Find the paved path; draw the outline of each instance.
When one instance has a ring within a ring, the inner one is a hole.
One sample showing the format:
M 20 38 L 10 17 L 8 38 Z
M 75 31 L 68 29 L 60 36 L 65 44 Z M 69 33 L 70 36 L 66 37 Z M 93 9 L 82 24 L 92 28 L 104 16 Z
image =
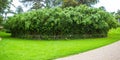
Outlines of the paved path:
M 116 42 L 107 46 L 103 47 L 93 50 L 83 53 L 76 55 L 66 57 L 57 59 L 55 60 L 120 60 L 120 41 Z

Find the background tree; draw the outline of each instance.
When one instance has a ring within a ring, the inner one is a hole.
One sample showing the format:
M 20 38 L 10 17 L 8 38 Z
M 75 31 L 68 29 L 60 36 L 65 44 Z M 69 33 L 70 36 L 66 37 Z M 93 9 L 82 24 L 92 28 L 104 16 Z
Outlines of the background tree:
M 16 13 L 18 14 L 23 12 L 23 8 L 20 6 L 19 5 L 16 9 Z
M 119 23 L 120 21 L 120 10 L 119 10 L 115 13 L 115 17 L 118 21 Z
M 100 6 L 102 7 L 98 7 L 101 9 L 105 11 L 106 11 L 106 10 L 104 6 Z
M 13 1 L 11 0 L 0 0 L 0 14 L 5 12 L 4 11 L 7 7 L 7 9 L 11 7 L 9 6 L 14 4 L 10 3 Z
M 63 0 L 45 0 L 44 2 L 46 6 L 44 7 L 49 8 L 59 6 L 61 6 L 62 2 L 61 1 Z
M 95 4 L 100 1 L 98 0 L 63 0 L 63 7 L 74 6 L 76 6 L 82 4 L 87 4 L 85 5 L 90 6 Z
M 118 10 L 115 14 L 116 18 L 119 19 L 120 17 L 120 10 Z
M 8 5 L 10 1 L 8 0 L 0 0 L 0 13 L 3 13 L 5 8 L 9 6 Z
M 85 4 L 89 6 L 93 5 L 99 2 L 99 0 L 76 0 L 80 3 L 78 4 Z
M 3 18 L 0 14 L 0 26 L 2 24 Z
M 9 7 L 8 9 L 4 10 L 4 13 L 3 13 L 5 21 L 7 19 L 7 15 L 10 14 L 16 14 L 12 9 L 11 11 Z
M 44 7 L 45 8 L 49 8 L 58 6 L 67 7 L 72 6 L 76 6 L 81 4 L 85 4 L 89 6 L 90 6 L 97 3 L 98 2 L 100 1 L 98 0 L 21 0 L 19 1 L 25 4 L 25 6 L 30 5 L 32 6 L 32 9 L 38 9 Z
M 33 6 L 29 9 L 37 9 L 42 8 L 43 4 L 42 5 L 43 0 L 18 0 L 21 2 L 27 7 L 28 6 Z
M 60 5 L 61 1 L 62 0 L 18 0 L 21 2 L 26 6 L 33 6 L 29 9 L 36 9 L 45 8 L 49 8 L 54 7 Z
M 120 10 L 118 10 L 116 14 L 120 15 Z
M 63 0 L 62 8 L 63 7 L 76 6 L 80 4 L 76 1 L 74 0 L 73 0 Z
M 3 14 L 5 14 L 5 10 L 6 8 L 10 8 L 9 5 L 12 1 L 13 0 L 0 0 L 0 26 L 3 20 Z

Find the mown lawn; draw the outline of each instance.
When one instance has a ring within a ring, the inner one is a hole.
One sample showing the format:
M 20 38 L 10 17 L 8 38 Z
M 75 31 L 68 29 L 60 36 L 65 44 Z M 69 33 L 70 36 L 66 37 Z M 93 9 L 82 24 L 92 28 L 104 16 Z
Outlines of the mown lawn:
M 9 36 L 11 35 L 3 32 L 0 32 L 0 37 L 1 35 L 2 39 L 0 42 L 0 60 L 52 60 L 56 58 L 62 57 L 70 55 L 84 52 L 90 50 L 101 47 L 102 46 L 104 46 L 110 44 L 119 40 L 120 40 L 120 28 L 116 29 L 112 29 L 109 33 L 107 38 L 100 38 L 86 39 L 82 39 L 66 40 L 30 40 L 24 39 L 12 38 Z

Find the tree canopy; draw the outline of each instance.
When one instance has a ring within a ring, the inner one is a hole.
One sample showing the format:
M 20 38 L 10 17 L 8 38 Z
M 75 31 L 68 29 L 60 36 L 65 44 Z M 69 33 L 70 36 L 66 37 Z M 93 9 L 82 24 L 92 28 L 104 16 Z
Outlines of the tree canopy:
M 18 13 L 18 14 L 23 12 L 23 8 L 20 6 L 19 5 L 16 9 L 16 13 Z
M 3 18 L 2 14 L 5 13 L 5 9 L 10 6 L 9 5 L 9 3 L 13 0 L 0 0 L 0 26 L 3 20 Z
M 118 10 L 115 14 L 115 18 L 118 19 L 120 19 L 120 10 Z
M 2 21 L 3 17 L 1 15 L 0 18 L 0 26 L 1 24 L 3 20 Z
M 95 4 L 100 1 L 98 0 L 63 0 L 63 7 L 74 6 L 76 6 L 82 4 L 87 4 L 85 5 L 90 6 Z
M 0 13 L 3 13 L 5 8 L 8 7 L 8 3 L 9 4 L 11 0 L 0 0 Z
M 60 6 L 65 7 L 72 6 L 76 6 L 81 4 L 85 4 L 89 6 L 90 6 L 97 3 L 98 2 L 100 1 L 98 0 L 21 0 L 19 1 L 23 3 L 27 6 L 28 5 L 32 5 L 32 9 L 38 9 L 44 7 L 50 8 L 53 7 Z
M 93 5 L 99 2 L 99 0 L 76 0 L 80 3 L 78 4 L 85 4 L 89 6 Z

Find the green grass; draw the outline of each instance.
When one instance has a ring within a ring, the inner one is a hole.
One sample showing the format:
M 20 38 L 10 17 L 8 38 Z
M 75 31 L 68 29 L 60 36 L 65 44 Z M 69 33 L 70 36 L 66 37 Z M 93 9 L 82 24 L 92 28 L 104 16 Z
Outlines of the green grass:
M 11 35 L 3 32 L 0 32 L 0 36 L 2 37 L 2 41 L 0 41 L 0 60 L 50 60 L 61 57 L 67 56 L 69 55 L 81 53 L 86 51 L 101 47 L 102 46 L 104 46 L 110 44 L 119 40 L 120 40 L 120 28 L 116 29 L 112 29 L 109 33 L 108 37 L 106 38 L 98 38 L 86 39 L 82 39 L 66 40 L 28 40 L 26 39 L 12 38 L 9 36 Z

